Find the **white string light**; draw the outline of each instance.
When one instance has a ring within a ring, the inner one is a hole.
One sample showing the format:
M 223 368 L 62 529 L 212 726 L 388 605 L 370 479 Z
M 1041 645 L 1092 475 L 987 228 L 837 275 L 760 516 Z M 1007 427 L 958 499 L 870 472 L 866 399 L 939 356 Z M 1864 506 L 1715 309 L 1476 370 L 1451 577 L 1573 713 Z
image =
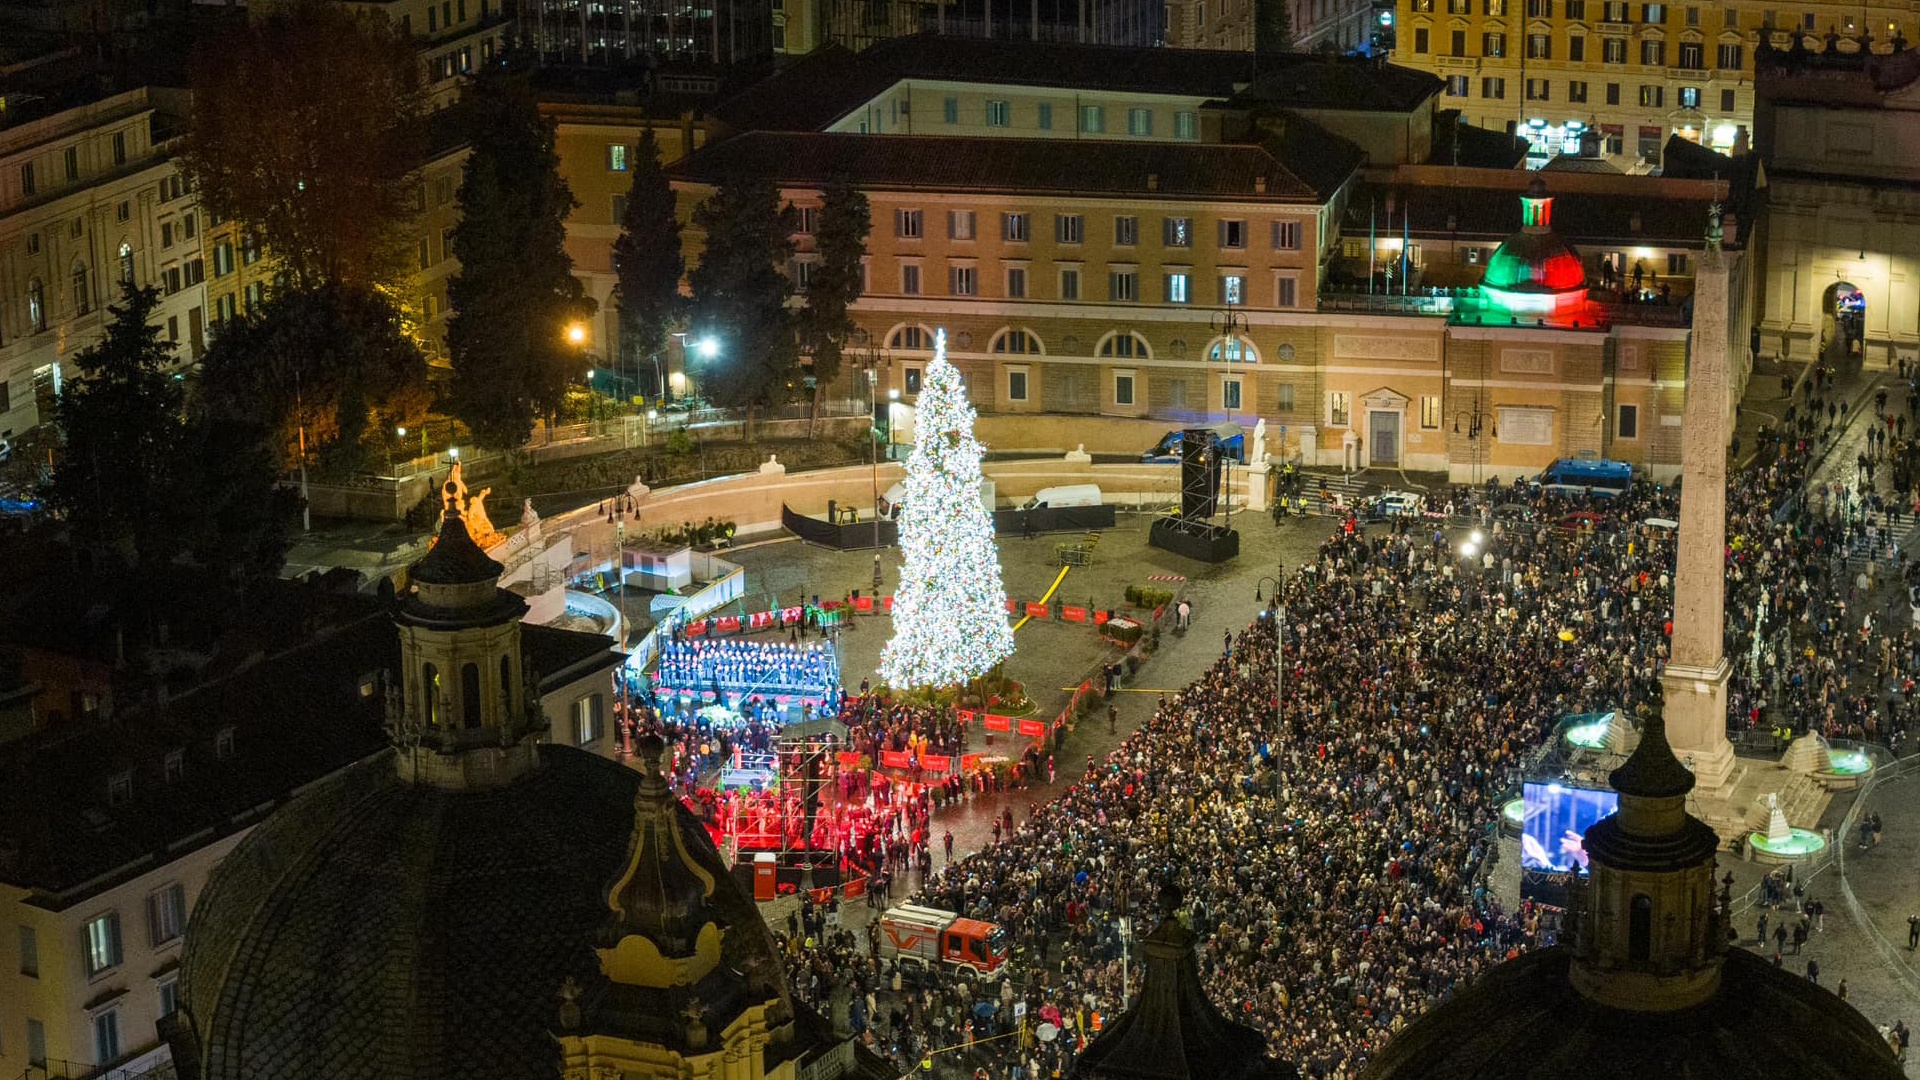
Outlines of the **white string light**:
M 957 369 L 945 357 L 945 332 L 936 332 L 934 358 L 924 371 L 913 450 L 907 465 L 899 528 L 903 565 L 892 613 L 894 634 L 882 650 L 880 676 L 898 689 L 957 686 L 985 673 L 1014 651 L 992 521 L 982 502 L 982 448 L 973 433 L 975 417 Z

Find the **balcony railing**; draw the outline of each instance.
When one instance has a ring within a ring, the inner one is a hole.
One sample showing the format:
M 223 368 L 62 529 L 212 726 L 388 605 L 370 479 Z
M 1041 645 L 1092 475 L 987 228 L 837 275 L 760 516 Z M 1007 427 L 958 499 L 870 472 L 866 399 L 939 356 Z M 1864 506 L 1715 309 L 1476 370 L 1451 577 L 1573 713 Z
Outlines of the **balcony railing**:
M 1322 292 L 1319 298 L 1319 310 L 1448 317 L 1453 313 L 1457 301 L 1472 297 L 1478 291 L 1469 287 L 1451 289 L 1417 287 L 1405 294 L 1356 292 L 1330 288 Z

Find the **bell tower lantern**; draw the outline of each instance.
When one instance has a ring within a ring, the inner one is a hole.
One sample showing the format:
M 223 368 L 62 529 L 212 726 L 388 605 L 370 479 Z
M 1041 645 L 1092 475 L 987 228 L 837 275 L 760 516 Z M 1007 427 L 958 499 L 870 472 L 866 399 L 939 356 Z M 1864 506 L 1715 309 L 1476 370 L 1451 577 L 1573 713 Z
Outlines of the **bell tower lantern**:
M 401 638 L 402 664 L 400 701 L 389 705 L 389 729 L 400 752 L 395 758 L 402 775 L 415 781 L 456 788 L 483 788 L 504 784 L 532 769 L 537 760 L 537 740 L 544 726 L 534 691 L 535 681 L 522 659 L 521 618 L 528 608 L 524 599 L 498 586 L 504 567 L 481 550 L 470 534 L 453 484 L 449 482 L 445 515 L 434 548 L 410 570 L 408 591 L 401 597 L 395 617 Z

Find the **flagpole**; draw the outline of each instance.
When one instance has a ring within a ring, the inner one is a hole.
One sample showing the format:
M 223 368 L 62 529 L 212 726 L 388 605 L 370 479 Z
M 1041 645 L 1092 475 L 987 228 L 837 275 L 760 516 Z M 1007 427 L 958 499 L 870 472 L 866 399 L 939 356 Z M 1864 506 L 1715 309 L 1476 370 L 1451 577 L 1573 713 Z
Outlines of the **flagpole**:
M 1369 266 L 1368 292 L 1370 296 L 1374 291 L 1374 280 L 1376 272 L 1377 242 L 1376 234 L 1377 230 L 1377 199 L 1370 199 L 1370 206 L 1369 245 L 1368 244 Z
M 1408 280 L 1410 269 L 1410 207 L 1403 208 L 1403 245 L 1401 251 L 1401 262 L 1402 296 L 1409 295 Z

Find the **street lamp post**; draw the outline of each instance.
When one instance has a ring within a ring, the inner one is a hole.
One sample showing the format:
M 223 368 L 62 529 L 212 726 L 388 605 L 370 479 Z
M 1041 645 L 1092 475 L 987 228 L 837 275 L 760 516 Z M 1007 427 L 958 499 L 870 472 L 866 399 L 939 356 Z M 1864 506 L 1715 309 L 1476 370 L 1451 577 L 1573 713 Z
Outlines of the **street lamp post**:
M 1271 751 L 1273 758 L 1270 767 L 1273 773 L 1274 795 L 1277 805 L 1279 798 L 1279 772 L 1277 764 L 1281 740 L 1284 734 L 1284 638 L 1287 621 L 1284 585 L 1285 572 L 1283 566 L 1278 566 L 1275 575 L 1262 576 L 1256 584 L 1256 603 L 1262 599 L 1261 584 L 1272 583 L 1272 605 L 1275 631 L 1276 693 L 1274 736 Z
M 1453 434 L 1463 434 L 1461 422 L 1463 418 L 1467 420 L 1467 430 L 1464 432 L 1473 450 L 1473 484 L 1479 484 L 1481 477 L 1481 446 L 1480 439 L 1484 428 L 1490 428 L 1492 436 L 1497 437 L 1497 425 L 1490 424 L 1488 416 L 1482 412 L 1480 401 L 1476 400 L 1470 413 L 1460 413 L 1455 416 Z
M 865 372 L 870 394 L 869 428 L 872 492 L 873 567 L 872 590 L 877 603 L 883 585 L 880 528 L 878 472 L 878 432 L 873 422 L 878 410 L 878 370 L 881 359 L 879 351 L 871 346 L 871 334 L 863 327 L 854 327 L 851 337 L 865 348 L 866 357 Z

